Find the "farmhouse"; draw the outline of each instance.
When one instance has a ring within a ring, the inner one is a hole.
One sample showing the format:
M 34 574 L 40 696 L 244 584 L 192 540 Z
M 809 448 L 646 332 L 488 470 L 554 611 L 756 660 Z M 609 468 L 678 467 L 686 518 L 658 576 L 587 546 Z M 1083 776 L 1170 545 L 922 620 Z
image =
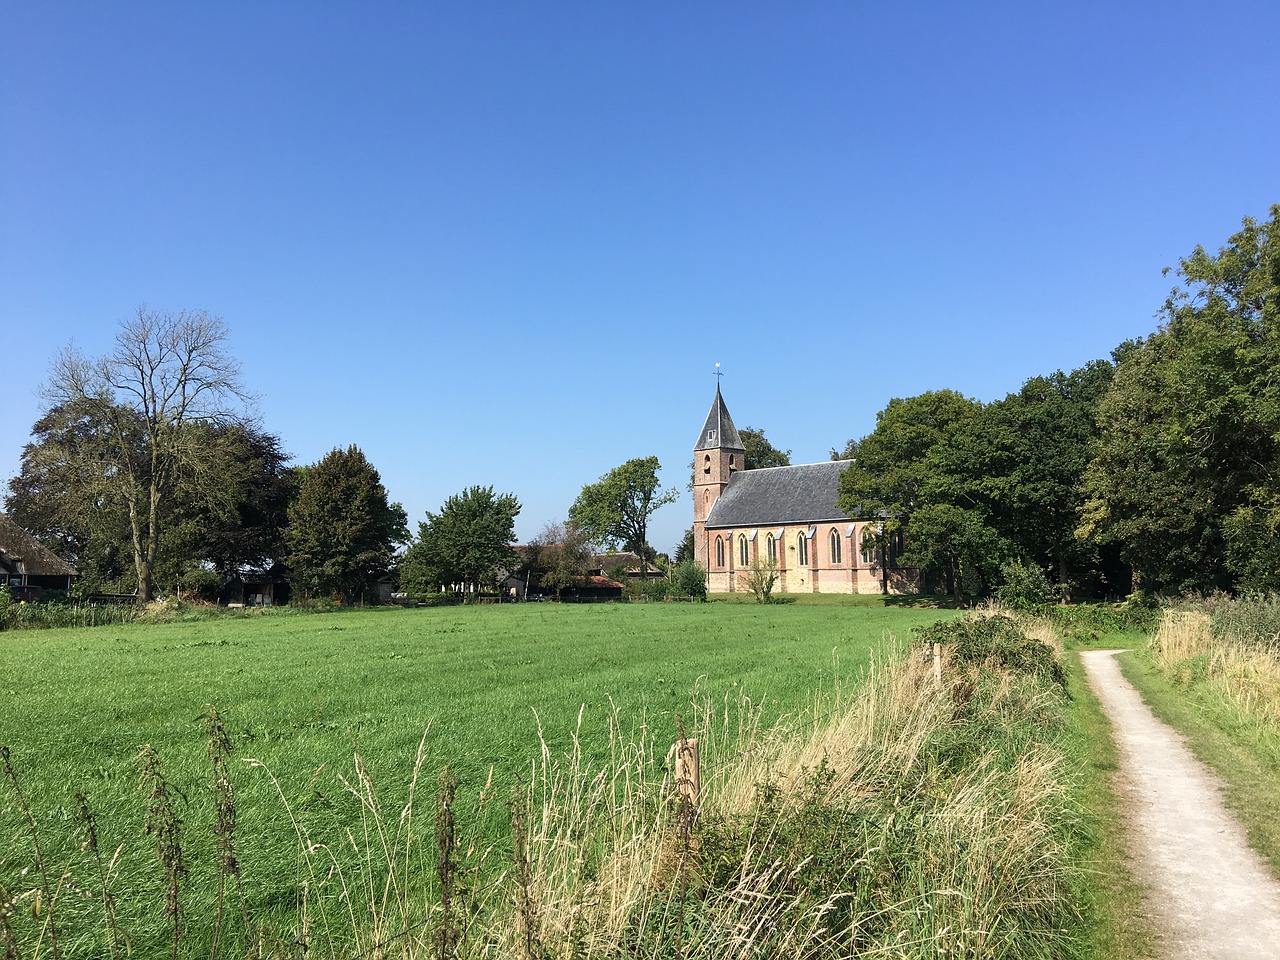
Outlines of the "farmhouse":
M 875 544 L 879 518 L 850 517 L 837 507 L 839 479 L 849 460 L 750 470 L 743 469 L 745 449 L 717 385 L 716 395 L 694 449 L 694 557 L 708 572 L 708 589 L 713 592 L 746 592 L 752 565 L 774 563 L 778 578 L 775 590 L 792 593 L 913 593 L 919 590 L 918 570 L 898 567 L 895 550 L 889 550 L 888 563 Z
M 38 541 L 25 530 L 4 514 L 0 514 L 0 586 L 36 586 L 46 589 L 69 589 L 77 574 L 75 569 Z

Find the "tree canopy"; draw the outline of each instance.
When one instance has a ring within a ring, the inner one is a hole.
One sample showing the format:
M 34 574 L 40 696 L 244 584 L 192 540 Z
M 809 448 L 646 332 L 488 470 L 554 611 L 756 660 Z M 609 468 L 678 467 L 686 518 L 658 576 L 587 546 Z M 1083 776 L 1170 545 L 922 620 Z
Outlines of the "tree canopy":
M 1112 365 L 1097 361 L 1069 374 L 1060 372 L 1027 380 L 1020 391 L 985 405 L 947 389 L 893 401 L 878 415 L 876 431 L 846 448 L 856 456 L 841 478 L 841 507 L 851 515 L 882 517 L 877 550 L 885 551 L 893 534 L 903 534 L 901 561 L 945 582 L 957 596 L 990 590 L 998 584 L 1002 563 L 1017 556 L 1056 572 L 1064 594 L 1072 583 L 1093 579 L 1097 553 L 1075 537 L 1080 481 L 1096 436 L 1095 411 L 1111 379 Z
M 354 444 L 344 450 L 336 448 L 302 473 L 301 488 L 288 510 L 289 526 L 286 535 L 289 567 L 294 584 L 313 597 L 336 595 L 348 603 L 358 600 L 373 580 L 391 571 L 396 546 L 408 540 L 406 513 L 398 503 L 390 503 L 378 472 L 359 449 Z
M 766 438 L 763 430 L 747 426 L 738 432 L 744 448 L 743 469 L 754 469 L 787 466 L 791 464 L 791 450 L 780 450 L 772 445 Z
M 401 586 L 413 592 L 437 591 L 442 585 L 471 584 L 491 586 L 517 565 L 518 558 L 513 549 L 515 519 L 522 508 L 514 493 L 495 494 L 493 487 L 474 486 L 448 498 L 438 513 L 427 512 L 427 521 L 420 522 L 418 537 L 408 550 L 400 566 Z
M 593 561 L 590 537 L 572 523 L 553 522 L 546 525 L 540 533 L 525 547 L 524 564 L 530 585 L 559 594 L 580 584 L 589 573 Z
M 1099 441 L 1083 480 L 1086 494 L 1079 534 L 1090 542 L 1116 545 L 1144 589 L 1161 592 L 1241 587 L 1272 590 L 1280 588 L 1280 340 L 1280 206 L 1271 207 L 1271 219 L 1260 224 L 1251 219 L 1213 256 L 1199 246 L 1176 270 L 1181 282 L 1164 304 L 1161 328 L 1147 338 L 1117 348 L 1115 377 L 1098 410 Z
M 647 539 L 647 525 L 655 510 L 678 499 L 678 490 L 662 489 L 657 476 L 660 464 L 656 455 L 630 460 L 608 472 L 595 483 L 585 485 L 569 511 L 569 520 L 598 542 L 633 550 L 641 556 L 642 575 L 647 573 L 650 548 Z
M 142 307 L 120 325 L 111 351 L 100 358 L 86 358 L 68 346 L 56 360 L 43 390 L 51 409 L 37 426 L 46 441 L 58 434 L 57 449 L 31 450 L 32 467 L 64 481 L 79 501 L 59 513 L 79 515 L 87 529 L 98 524 L 83 515 L 90 503 L 112 518 L 125 518 L 138 599 L 150 600 L 155 590 L 157 564 L 177 489 L 212 491 L 218 486 L 209 470 L 202 430 L 245 421 L 245 393 L 241 385 L 239 366 L 227 346 L 228 332 L 224 321 L 203 311 L 159 312 Z M 46 452 L 63 462 L 35 464 Z

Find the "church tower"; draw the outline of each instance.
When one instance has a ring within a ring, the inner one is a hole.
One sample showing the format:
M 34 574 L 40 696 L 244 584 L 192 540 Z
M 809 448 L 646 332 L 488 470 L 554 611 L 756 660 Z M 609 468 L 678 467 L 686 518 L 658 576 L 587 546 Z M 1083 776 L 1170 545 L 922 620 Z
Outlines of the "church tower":
M 745 449 L 726 407 L 717 382 L 716 395 L 694 449 L 694 537 L 695 559 L 705 569 L 710 569 L 709 552 L 705 524 L 712 507 L 724 491 L 734 473 L 743 468 Z

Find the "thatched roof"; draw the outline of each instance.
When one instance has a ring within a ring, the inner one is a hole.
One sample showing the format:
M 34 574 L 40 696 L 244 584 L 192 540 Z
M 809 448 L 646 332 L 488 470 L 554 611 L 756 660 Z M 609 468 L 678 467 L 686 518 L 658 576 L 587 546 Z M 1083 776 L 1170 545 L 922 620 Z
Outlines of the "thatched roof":
M 76 576 L 76 570 L 5 515 L 0 513 L 0 565 L 15 572 L 22 572 L 36 576 Z

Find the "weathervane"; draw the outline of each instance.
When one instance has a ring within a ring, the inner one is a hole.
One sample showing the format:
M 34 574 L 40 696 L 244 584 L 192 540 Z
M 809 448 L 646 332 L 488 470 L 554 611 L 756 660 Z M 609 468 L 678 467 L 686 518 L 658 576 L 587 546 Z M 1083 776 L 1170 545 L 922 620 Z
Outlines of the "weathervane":
M 715 364 L 715 374 L 714 374 L 717 379 L 717 385 L 719 385 L 720 378 L 724 375 L 720 368 L 721 364 L 717 361 Z

